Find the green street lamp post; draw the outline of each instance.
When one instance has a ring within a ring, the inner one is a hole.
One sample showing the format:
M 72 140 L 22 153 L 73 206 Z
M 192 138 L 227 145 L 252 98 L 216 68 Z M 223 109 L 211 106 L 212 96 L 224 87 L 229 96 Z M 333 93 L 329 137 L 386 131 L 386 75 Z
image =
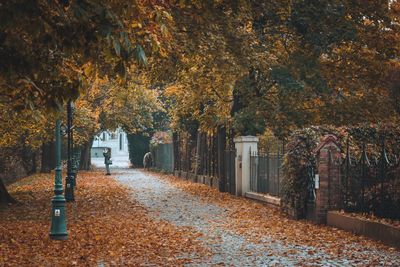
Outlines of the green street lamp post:
M 67 202 L 75 201 L 74 200 L 74 188 L 75 186 L 72 162 L 73 155 L 73 143 L 72 136 L 73 126 L 72 119 L 73 105 L 71 99 L 67 104 L 67 124 L 66 128 L 67 138 L 67 173 L 65 191 L 65 198 Z
M 54 240 L 64 240 L 68 239 L 68 236 L 66 224 L 65 203 L 65 199 L 63 195 L 63 190 L 61 168 L 61 120 L 57 118 L 55 131 L 56 143 L 56 160 L 55 179 L 54 196 L 52 199 L 52 207 L 50 238 Z

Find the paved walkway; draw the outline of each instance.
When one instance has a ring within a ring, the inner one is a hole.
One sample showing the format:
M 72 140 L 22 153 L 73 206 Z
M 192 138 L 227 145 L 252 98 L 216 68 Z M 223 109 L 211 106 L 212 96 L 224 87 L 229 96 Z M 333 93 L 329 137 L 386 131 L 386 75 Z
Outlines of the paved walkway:
M 321 252 L 315 253 L 315 248 L 307 246 L 298 246 L 286 244 L 279 240 L 274 240 L 267 237 L 260 243 L 254 243 L 248 240 L 252 238 L 233 233 L 224 227 L 228 214 L 228 210 L 219 206 L 204 202 L 197 196 L 189 194 L 158 178 L 138 170 L 128 169 L 120 169 L 115 176 L 117 180 L 133 189 L 133 198 L 149 210 L 149 215 L 156 219 L 167 221 L 177 226 L 193 227 L 195 231 L 202 234 L 199 238 L 212 252 L 209 258 L 201 258 L 196 255 L 182 255 L 182 257 L 190 257 L 193 261 L 192 266 L 224 265 L 231 266 L 282 266 L 305 265 L 311 261 L 313 266 L 317 265 L 324 266 L 348 266 L 352 265 L 365 266 L 363 259 L 368 258 L 368 253 L 378 254 L 382 259 L 381 263 L 396 262 L 400 263 L 400 253 L 395 251 L 389 254 L 385 251 L 369 251 L 357 244 L 351 244 L 359 253 L 357 258 L 342 258 Z

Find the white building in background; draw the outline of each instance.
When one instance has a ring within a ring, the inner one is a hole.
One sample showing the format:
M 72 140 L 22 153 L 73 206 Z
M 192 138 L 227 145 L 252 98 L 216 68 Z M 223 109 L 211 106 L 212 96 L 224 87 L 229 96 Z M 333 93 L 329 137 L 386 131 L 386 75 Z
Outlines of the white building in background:
M 102 148 L 107 147 L 111 148 L 112 157 L 121 156 L 127 156 L 129 152 L 128 151 L 128 144 L 127 135 L 120 127 L 115 131 L 104 131 L 99 134 L 95 136 L 92 146 L 91 155 L 93 157 L 103 157 L 102 153 L 102 149 L 95 149 L 98 148 Z

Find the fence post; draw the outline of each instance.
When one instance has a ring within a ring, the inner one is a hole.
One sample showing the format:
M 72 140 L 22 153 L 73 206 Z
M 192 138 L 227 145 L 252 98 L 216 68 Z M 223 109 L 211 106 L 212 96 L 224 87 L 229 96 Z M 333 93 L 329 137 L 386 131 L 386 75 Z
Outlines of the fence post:
M 235 167 L 236 171 L 236 175 L 235 179 L 236 183 L 236 195 L 244 196 L 246 192 L 250 192 L 250 151 L 258 151 L 258 141 L 259 141 L 258 137 L 252 136 L 242 136 L 234 139 L 236 151 Z
M 173 141 L 173 158 L 174 156 L 173 164 L 173 168 L 174 172 L 178 171 L 180 170 L 179 161 L 179 138 L 178 133 L 174 132 L 173 133 L 172 137 Z M 176 173 L 175 174 L 176 176 Z
M 316 188 L 316 194 L 314 216 L 314 221 L 319 224 L 326 224 L 327 212 L 329 209 L 338 208 L 340 204 L 340 165 L 337 161 L 341 156 L 339 147 L 337 143 L 337 138 L 333 135 L 326 135 L 314 151 L 316 155 L 317 163 L 317 167 L 319 178 L 319 185 L 317 190 Z
M 219 187 L 219 191 L 222 192 L 226 192 L 227 190 L 225 187 L 226 184 L 225 169 L 224 152 L 226 148 L 226 129 L 224 126 L 220 126 L 217 131 L 217 135 L 218 141 L 217 139 L 217 144 L 218 150 L 217 148 L 218 165 L 218 169 Z

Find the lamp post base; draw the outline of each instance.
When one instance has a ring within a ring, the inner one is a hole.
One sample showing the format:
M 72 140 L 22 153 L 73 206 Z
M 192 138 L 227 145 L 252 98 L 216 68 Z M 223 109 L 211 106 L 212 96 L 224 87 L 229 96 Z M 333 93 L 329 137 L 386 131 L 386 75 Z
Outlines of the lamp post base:
M 61 195 L 56 195 L 52 200 L 52 212 L 51 223 L 50 238 L 54 240 L 64 240 L 68 239 L 67 227 L 66 226 L 65 205 L 65 198 Z
M 50 238 L 53 240 L 68 240 L 68 234 L 60 235 L 55 235 L 50 233 Z
M 65 195 L 65 199 L 67 202 L 71 202 L 75 200 L 74 197 L 74 180 L 72 174 L 71 176 L 67 176 L 66 178 Z

